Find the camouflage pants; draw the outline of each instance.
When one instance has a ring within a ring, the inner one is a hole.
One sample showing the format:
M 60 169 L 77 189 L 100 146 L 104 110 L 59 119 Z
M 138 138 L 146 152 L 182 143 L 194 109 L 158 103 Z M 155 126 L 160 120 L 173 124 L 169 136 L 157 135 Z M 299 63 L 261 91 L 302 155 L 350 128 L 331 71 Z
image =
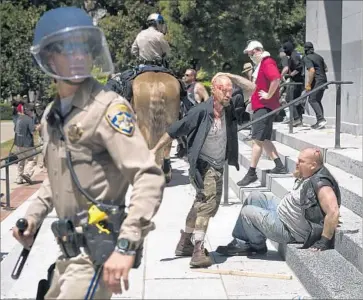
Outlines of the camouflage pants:
M 223 185 L 223 168 L 217 170 L 207 163 L 200 160 L 197 166 L 202 176 L 204 184 L 204 189 L 200 189 L 196 188 L 197 191 L 195 200 L 188 214 L 186 221 L 186 227 L 194 230 L 195 240 L 203 240 L 208 227 L 209 219 L 215 216 L 218 210 L 221 201 Z

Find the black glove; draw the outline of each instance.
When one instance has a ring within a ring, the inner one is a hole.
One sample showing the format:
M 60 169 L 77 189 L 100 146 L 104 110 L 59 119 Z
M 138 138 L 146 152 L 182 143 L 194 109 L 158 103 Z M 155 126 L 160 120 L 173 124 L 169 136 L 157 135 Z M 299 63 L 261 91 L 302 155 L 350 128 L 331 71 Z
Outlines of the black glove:
M 332 248 L 332 239 L 330 239 L 330 240 L 323 236 L 321 236 L 321 239 L 314 243 L 310 248 L 314 248 L 321 251 L 327 250 Z

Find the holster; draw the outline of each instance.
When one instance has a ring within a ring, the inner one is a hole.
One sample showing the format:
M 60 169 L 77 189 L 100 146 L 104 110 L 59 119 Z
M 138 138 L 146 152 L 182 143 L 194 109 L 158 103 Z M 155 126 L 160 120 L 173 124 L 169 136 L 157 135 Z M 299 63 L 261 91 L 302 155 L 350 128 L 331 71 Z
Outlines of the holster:
M 110 234 L 100 231 L 95 225 L 87 224 L 83 226 L 84 239 L 85 243 L 85 249 L 87 253 L 91 259 L 94 265 L 99 266 L 105 263 L 106 261 L 115 249 L 121 226 L 127 215 L 124 211 L 120 211 L 109 215 L 108 221 L 102 224 L 104 228 L 109 230 Z M 135 258 L 135 262 L 133 268 L 138 268 L 141 263 L 143 255 L 143 243 L 136 252 Z
M 70 258 L 75 257 L 81 253 L 80 247 L 83 247 L 85 251 L 89 256 L 93 264 L 97 266 L 102 266 L 115 249 L 121 226 L 127 214 L 123 211 L 118 211 L 109 214 L 108 220 L 100 223 L 103 229 L 110 231 L 108 232 L 104 232 L 95 225 L 86 223 L 87 224 L 82 225 L 82 233 L 77 233 L 73 224 L 73 222 L 67 219 L 63 219 L 53 222 L 51 226 L 54 235 L 60 247 L 63 254 L 66 258 Z M 143 255 L 143 243 L 136 252 L 135 261 L 133 268 L 138 268 L 141 263 Z
M 75 228 L 72 221 L 67 219 L 59 219 L 61 220 L 54 221 L 51 226 L 52 231 L 55 237 L 57 242 L 60 247 L 63 254 L 66 258 L 70 258 L 78 256 L 81 252 L 80 253 L 80 248 L 82 245 L 82 235 L 78 234 L 75 230 Z

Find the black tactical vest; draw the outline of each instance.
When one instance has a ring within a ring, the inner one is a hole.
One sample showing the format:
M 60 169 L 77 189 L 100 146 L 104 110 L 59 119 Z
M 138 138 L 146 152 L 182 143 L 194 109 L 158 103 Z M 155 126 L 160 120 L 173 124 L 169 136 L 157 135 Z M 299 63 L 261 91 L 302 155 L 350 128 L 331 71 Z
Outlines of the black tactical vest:
M 325 214 L 321 208 L 318 198 L 318 192 L 321 187 L 325 185 L 326 182 L 329 182 L 337 198 L 339 208 L 340 207 L 341 201 L 341 196 L 339 186 L 338 184 L 327 168 L 323 166 L 315 174 L 311 176 L 307 182 L 303 187 L 301 191 L 302 206 L 304 210 L 305 218 L 311 226 L 311 231 L 309 235 L 304 242 L 302 249 L 308 248 L 321 238 L 321 235 L 323 231 L 323 225 Z

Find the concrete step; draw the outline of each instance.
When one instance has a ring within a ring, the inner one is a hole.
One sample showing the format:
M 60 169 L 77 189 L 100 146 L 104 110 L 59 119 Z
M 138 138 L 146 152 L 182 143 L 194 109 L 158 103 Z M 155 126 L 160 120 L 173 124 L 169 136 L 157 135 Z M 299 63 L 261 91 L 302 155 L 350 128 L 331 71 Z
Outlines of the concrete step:
M 247 187 L 241 187 L 237 185 L 237 182 L 241 180 L 248 170 L 241 166 L 239 171 L 236 170 L 234 166 L 229 166 L 229 185 L 238 198 L 243 202 L 248 194 L 245 193 L 247 193 L 255 190 L 260 191 L 267 192 L 269 191 L 267 187 L 262 186 L 260 181 L 258 181 L 254 183 Z
M 362 159 L 363 155 L 362 153 L 362 149 L 329 149 L 326 153 L 326 162 L 345 171 L 346 172 L 362 179 L 363 177 L 363 164 Z
M 355 136 L 350 134 L 342 133 L 340 136 L 342 149 L 334 149 L 335 139 L 335 133 L 334 129 L 327 129 L 315 130 L 305 127 L 300 127 L 294 128 L 294 133 L 292 134 L 288 133 L 288 126 L 280 123 L 274 123 L 274 140 L 297 150 L 301 150 L 308 147 L 314 147 L 320 149 L 323 153 L 325 158 L 325 162 L 330 164 L 358 177 L 363 178 L 362 144 L 363 140 L 363 136 Z
M 269 170 L 275 167 L 274 162 L 267 158 L 263 156 L 259 161 L 256 169 L 256 173 L 258 178 L 261 183 L 261 185 L 270 188 L 268 179 L 267 175 L 277 177 L 281 177 L 283 178 L 292 176 L 292 174 L 269 174 Z M 241 172 L 242 177 L 238 180 L 241 180 L 247 172 L 247 171 L 250 166 L 252 151 L 251 146 L 246 143 L 239 141 L 239 160 L 240 166 L 244 168 L 245 172 Z M 253 183 L 246 187 L 254 186 L 255 183 Z
M 341 206 L 340 211 L 340 221 L 341 223 L 336 232 L 335 248 L 342 256 L 353 264 L 359 271 L 363 273 L 363 253 L 362 224 L 362 218 L 343 206 Z M 294 184 L 294 178 L 271 178 L 271 192 L 278 197 L 282 198 Z
M 286 261 L 313 298 L 324 299 L 361 299 L 363 294 L 363 274 L 358 271 L 351 263 L 347 262 L 345 258 L 334 249 L 320 252 L 313 252 L 308 249 L 299 249 L 300 246 L 295 244 L 287 244 L 285 249 L 286 253 Z
M 326 298 L 337 299 L 359 299 L 363 292 L 363 276 L 361 272 L 335 249 L 321 252 L 313 252 L 309 250 L 298 249 L 302 245 L 291 244 L 287 245 L 279 244 L 272 242 L 272 244 L 279 252 L 282 257 L 283 257 L 310 294 L 315 298 L 328 299 Z M 251 188 L 243 188 L 238 195 L 243 202 L 252 190 Z M 279 178 L 278 182 L 271 181 L 274 185 L 284 186 L 290 184 L 289 178 Z M 232 186 L 232 182 L 240 178 L 237 173 L 233 174 L 232 168 L 230 168 L 230 185 Z M 278 194 L 282 195 L 287 192 L 282 190 L 273 192 L 265 192 L 274 195 Z M 343 237 L 347 238 L 347 234 L 337 234 L 336 241 Z
M 342 169 L 328 163 L 324 164 L 329 170 L 338 182 L 340 187 L 342 201 L 342 205 L 348 208 L 363 218 L 363 201 L 362 194 L 363 186 L 361 178 L 349 173 Z M 280 158 L 290 173 L 292 173 L 296 168 L 296 163 L 300 151 L 276 141 L 273 141 Z M 263 154 L 257 168 L 257 174 L 261 182 L 265 185 L 270 188 L 270 184 L 269 176 L 274 177 L 291 177 L 291 175 L 285 175 L 269 174 L 265 171 L 274 167 L 274 163 Z M 243 164 L 248 169 L 251 157 L 251 142 L 243 142 L 239 140 L 240 163 Z M 239 138 L 241 139 L 249 133 L 242 130 L 239 134 Z

